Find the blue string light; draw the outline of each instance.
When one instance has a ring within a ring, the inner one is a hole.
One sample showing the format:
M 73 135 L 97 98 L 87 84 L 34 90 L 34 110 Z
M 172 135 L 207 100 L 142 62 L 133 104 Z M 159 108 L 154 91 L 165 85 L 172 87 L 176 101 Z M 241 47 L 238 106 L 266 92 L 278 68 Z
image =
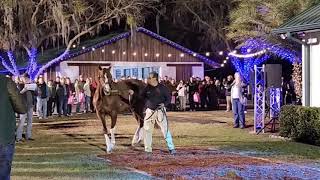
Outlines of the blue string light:
M 13 69 L 14 68 L 11 68 L 1 56 L 0 57 L 2 64 L 7 70 L 8 71 L 12 74 L 14 75 L 15 73 Z
M 257 57 L 241 58 L 239 58 L 235 56 L 230 55 L 229 59 L 230 58 L 235 69 L 240 73 L 244 80 L 244 81 L 249 82 L 251 73 L 250 73 L 253 69 L 255 65 L 260 65 L 271 57 L 271 53 L 284 60 L 290 61 L 288 62 L 292 63 L 297 62 L 301 62 L 301 55 L 292 50 L 282 47 L 281 45 L 268 43 L 266 40 L 256 39 L 248 39 L 240 49 L 240 50 L 242 54 L 246 54 L 250 52 L 255 51 L 259 52 L 260 51 L 267 50 L 264 54 Z
M 1 61 L 3 66 L 12 74 L 15 76 L 18 76 L 20 74 L 18 69 L 16 65 L 15 59 L 13 55 L 12 51 L 7 51 L 7 53 L 6 53 L 8 57 L 10 64 L 10 65 L 8 64 L 4 58 L 0 56 Z
M 31 48 L 30 52 L 29 50 L 28 53 L 29 58 L 28 62 L 27 73 L 30 75 L 31 79 L 34 79 L 37 73 L 37 59 L 36 61 L 37 53 L 37 49 L 35 48 Z
M 267 42 L 267 40 L 260 39 L 256 39 L 250 38 L 252 39 L 248 39 L 245 43 L 245 47 L 259 51 L 260 50 L 266 49 L 267 51 L 284 60 L 286 60 L 292 63 L 297 62 L 302 62 L 301 58 L 301 54 L 297 53 L 297 52 L 284 47 L 279 44 L 274 44 Z
M 12 51 L 7 51 L 7 55 L 11 64 L 12 68 L 14 72 L 14 75 L 17 76 L 20 74 L 18 70 L 14 56 Z

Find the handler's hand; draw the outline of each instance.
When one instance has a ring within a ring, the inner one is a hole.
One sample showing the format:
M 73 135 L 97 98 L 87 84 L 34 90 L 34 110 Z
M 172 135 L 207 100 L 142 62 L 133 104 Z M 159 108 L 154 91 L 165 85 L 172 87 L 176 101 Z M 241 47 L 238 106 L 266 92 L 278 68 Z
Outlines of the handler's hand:
M 165 108 L 165 107 L 164 103 L 162 103 L 158 105 L 160 106 L 158 107 L 164 108 Z
M 134 93 L 134 91 L 130 89 L 128 92 L 129 92 L 129 95 L 133 95 Z

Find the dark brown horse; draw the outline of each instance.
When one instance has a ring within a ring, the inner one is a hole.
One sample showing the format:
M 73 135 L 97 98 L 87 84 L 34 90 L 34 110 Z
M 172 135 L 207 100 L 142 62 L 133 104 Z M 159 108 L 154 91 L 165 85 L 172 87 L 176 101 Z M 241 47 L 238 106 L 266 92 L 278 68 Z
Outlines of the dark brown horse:
M 137 80 L 124 80 L 116 83 L 112 81 L 112 76 L 110 72 L 110 68 L 103 68 L 99 67 L 99 82 L 95 94 L 93 98 L 93 103 L 96 110 L 97 117 L 101 120 L 106 141 L 106 149 L 107 153 L 110 153 L 115 145 L 115 128 L 118 114 L 129 110 L 132 112 L 139 125 L 136 131 L 132 141 L 132 145 L 139 143 L 143 137 L 142 131 L 144 114 L 143 115 L 144 107 L 144 99 L 140 95 L 142 90 L 145 88 L 146 84 L 141 81 Z M 106 123 L 106 116 L 111 116 L 111 130 L 110 128 L 111 140 L 109 139 Z

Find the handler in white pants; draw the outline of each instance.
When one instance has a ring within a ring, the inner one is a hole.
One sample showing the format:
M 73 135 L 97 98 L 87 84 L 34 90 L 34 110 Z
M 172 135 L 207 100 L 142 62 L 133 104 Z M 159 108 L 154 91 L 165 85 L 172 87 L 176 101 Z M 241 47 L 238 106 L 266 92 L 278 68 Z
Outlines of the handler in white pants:
M 161 131 L 166 141 L 169 151 L 171 151 L 175 149 L 172 139 L 172 137 L 170 132 L 168 128 L 168 123 L 166 115 L 165 116 L 166 111 L 164 107 L 154 110 L 152 110 L 148 108 L 146 111 L 146 117 L 144 122 L 145 138 L 144 137 L 145 151 L 148 152 L 152 152 L 152 136 L 154 128 L 155 123 L 157 123 L 161 129 Z
M 145 135 L 144 138 L 145 151 L 148 153 L 152 153 L 152 136 L 154 128 L 156 122 L 160 127 L 167 144 L 170 154 L 175 154 L 175 149 L 170 131 L 169 130 L 168 123 L 165 106 L 170 104 L 171 98 L 169 91 L 164 85 L 158 83 L 158 75 L 155 71 L 149 74 L 148 82 L 148 86 L 144 90 L 142 94 L 146 101 L 145 108 L 146 106 L 146 114 L 144 124 Z

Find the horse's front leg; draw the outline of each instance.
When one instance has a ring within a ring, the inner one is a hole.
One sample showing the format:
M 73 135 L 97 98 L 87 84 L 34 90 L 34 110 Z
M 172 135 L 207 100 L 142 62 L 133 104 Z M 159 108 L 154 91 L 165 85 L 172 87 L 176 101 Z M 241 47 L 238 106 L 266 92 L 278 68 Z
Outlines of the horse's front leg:
M 108 135 L 108 132 L 105 119 L 106 115 L 106 114 L 98 112 L 97 110 L 96 112 L 98 119 L 100 119 L 103 126 L 103 131 L 105 139 L 106 145 L 106 151 L 107 153 L 111 153 L 112 149 L 112 145 L 110 139 Z

